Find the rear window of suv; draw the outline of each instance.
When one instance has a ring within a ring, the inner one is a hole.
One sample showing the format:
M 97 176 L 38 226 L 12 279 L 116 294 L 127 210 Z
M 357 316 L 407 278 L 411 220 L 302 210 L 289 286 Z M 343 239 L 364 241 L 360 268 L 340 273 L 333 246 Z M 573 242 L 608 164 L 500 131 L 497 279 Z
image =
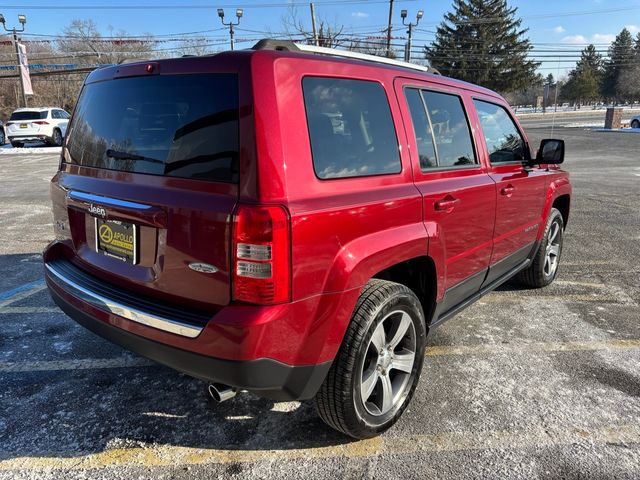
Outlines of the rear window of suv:
M 21 111 L 19 112 L 14 112 L 10 117 L 9 121 L 14 121 L 35 120 L 46 119 L 49 111 Z
M 232 183 L 238 182 L 239 129 L 238 90 L 237 76 L 232 74 L 202 74 L 198 75 L 160 75 L 124 78 L 89 84 L 84 87 L 70 129 L 68 144 L 69 156 L 66 161 L 83 166 L 130 172 Z
M 303 81 L 303 90 L 312 154 L 314 170 L 320 179 L 344 178 L 399 173 L 401 169 L 398 143 L 390 109 L 386 94 L 381 84 L 369 81 L 319 77 L 305 77 Z

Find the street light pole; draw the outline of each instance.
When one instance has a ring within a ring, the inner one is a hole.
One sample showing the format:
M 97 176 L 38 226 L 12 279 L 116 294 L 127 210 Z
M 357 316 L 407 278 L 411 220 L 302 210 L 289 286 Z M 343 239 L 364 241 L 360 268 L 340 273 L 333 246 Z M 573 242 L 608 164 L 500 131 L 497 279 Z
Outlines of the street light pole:
M 234 26 L 238 26 L 240 24 L 240 20 L 243 15 L 243 9 L 238 8 L 236 11 L 237 22 L 235 23 L 231 21 L 227 23 L 224 20 L 224 11 L 222 8 L 218 8 L 217 11 L 219 17 L 220 17 L 221 21 L 224 26 L 229 26 L 230 42 L 230 49 L 234 51 Z
M 22 72 L 20 53 L 18 42 L 18 38 L 17 33 L 25 31 L 26 15 L 18 15 L 18 20 L 21 25 L 21 29 L 19 30 L 14 27 L 10 29 L 6 27 L 4 15 L 0 14 L 0 23 L 2 23 L 4 30 L 11 33 L 13 38 L 14 48 L 15 46 L 16 57 L 22 97 L 24 107 L 27 107 L 27 97 L 25 92 L 24 79 Z
M 418 11 L 416 17 L 416 23 L 406 23 L 407 14 L 407 10 L 402 9 L 401 12 L 401 17 L 404 25 L 408 27 L 407 34 L 408 34 L 408 38 L 405 49 L 405 56 L 404 60 L 407 62 L 411 61 L 412 35 L 412 31 L 413 27 L 417 26 L 424 13 L 422 9 Z

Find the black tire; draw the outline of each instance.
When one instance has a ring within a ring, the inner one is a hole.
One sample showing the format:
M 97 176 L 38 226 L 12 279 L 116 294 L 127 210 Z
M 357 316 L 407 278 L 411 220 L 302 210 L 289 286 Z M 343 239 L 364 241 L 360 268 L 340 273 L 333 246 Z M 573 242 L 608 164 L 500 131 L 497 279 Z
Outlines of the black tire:
M 390 428 L 401 416 L 413 396 L 423 364 L 427 333 L 423 311 L 419 300 L 411 290 L 403 285 L 373 278 L 364 288 L 356 305 L 355 310 L 339 351 L 324 382 L 315 398 L 317 413 L 327 425 L 356 439 L 371 438 Z M 376 415 L 370 411 L 376 408 L 375 399 L 384 397 L 385 384 L 391 387 L 392 406 L 384 413 L 382 406 Z M 381 350 L 391 362 L 383 366 L 379 363 L 384 356 L 375 349 L 373 337 L 381 323 L 385 348 Z M 402 370 L 393 365 L 394 360 L 411 353 L 411 348 L 415 348 L 411 367 L 407 362 Z M 373 386 L 366 399 L 362 400 L 363 374 L 369 377 L 375 372 L 375 381 L 368 383 Z M 410 322 L 410 325 L 397 343 L 393 346 L 399 330 Z
M 24 147 L 24 143 L 15 141 L 11 141 L 11 143 L 12 147 L 17 148 L 22 148 Z
M 61 146 L 63 142 L 63 140 L 61 132 L 58 128 L 53 131 L 53 136 L 46 142 L 51 146 Z
M 6 143 L 6 138 L 5 134 L 4 129 L 0 127 L 0 146 L 5 145 Z
M 633 120 L 631 124 L 631 128 L 638 129 L 640 129 L 640 121 L 636 120 Z
M 541 288 L 552 283 L 557 274 L 562 252 L 564 236 L 564 223 L 563 218 L 559 210 L 552 208 L 549 214 L 542 240 L 534 257 L 532 264 L 526 269 L 520 272 L 517 279 L 524 285 L 535 288 Z M 557 243 L 557 253 L 555 256 L 555 266 L 553 269 L 547 268 L 547 256 L 549 252 L 549 242 L 553 240 L 552 247 Z M 557 225 L 557 235 L 552 239 L 549 237 L 554 235 L 553 232 Z

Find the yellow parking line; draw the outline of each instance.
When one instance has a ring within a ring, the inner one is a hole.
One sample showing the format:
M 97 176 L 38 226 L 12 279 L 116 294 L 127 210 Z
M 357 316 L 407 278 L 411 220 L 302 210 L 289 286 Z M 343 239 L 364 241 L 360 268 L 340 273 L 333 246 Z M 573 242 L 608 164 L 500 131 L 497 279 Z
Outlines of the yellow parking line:
M 586 302 L 609 303 L 627 303 L 618 297 L 612 295 L 590 294 L 569 294 L 547 295 L 506 295 L 499 293 L 493 293 L 482 298 L 478 303 L 499 303 L 516 302 L 521 303 L 524 301 L 547 302 L 559 302 L 563 303 L 570 302 Z
M 109 468 L 126 466 L 137 467 L 241 463 L 269 461 L 287 461 L 299 459 L 355 458 L 383 455 L 396 455 L 498 449 L 517 449 L 580 444 L 620 444 L 624 445 L 640 443 L 640 426 L 636 424 L 592 427 L 579 427 L 559 428 L 538 426 L 516 431 L 448 432 L 431 435 L 418 435 L 399 437 L 388 435 L 367 440 L 334 446 L 269 450 L 248 450 L 238 446 L 230 446 L 226 449 L 181 447 L 168 445 L 109 450 L 96 453 L 74 456 L 73 452 L 61 452 L 59 456 L 19 456 L 0 461 L 0 471 L 15 470 L 31 471 L 42 469 L 55 470 L 64 469 L 69 470 Z M 11 456 L 6 452 L 1 452 L 4 457 Z
M 0 362 L 0 373 L 34 372 L 43 371 L 72 370 L 101 369 L 135 367 L 144 367 L 158 364 L 147 359 L 139 357 L 119 357 L 121 358 L 101 359 L 85 359 L 42 361 L 18 362 Z
M 49 313 L 61 313 L 61 309 L 54 307 L 5 307 L 0 309 L 0 314 L 26 314 Z
M 640 349 L 640 340 L 603 340 L 601 341 L 569 342 L 554 342 L 503 344 L 492 345 L 488 344 L 462 346 L 431 346 L 427 348 L 425 355 L 429 357 L 448 356 L 481 355 L 496 355 L 508 353 L 515 354 L 526 353 L 561 352 L 622 350 Z M 82 359 L 43 361 L 11 362 L 0 362 L 0 373 L 25 373 L 32 372 L 78 370 L 143 367 L 157 365 L 157 363 L 141 357 L 121 357 L 119 358 L 95 359 Z
M 572 262 L 564 261 L 560 264 L 563 266 L 575 266 L 590 267 L 595 265 L 604 266 L 615 266 L 615 264 L 610 261 L 604 260 L 591 260 L 588 262 Z
M 553 285 L 559 285 L 582 286 L 596 288 L 608 288 L 607 284 L 602 283 L 584 282 L 580 281 L 566 280 L 554 280 Z
M 427 348 L 426 356 L 432 356 L 475 355 L 491 355 L 507 353 L 563 352 L 589 351 L 606 350 L 619 350 L 640 349 L 640 340 L 604 340 L 602 341 L 570 342 L 546 342 L 522 344 L 523 343 L 510 344 L 455 346 L 432 346 Z

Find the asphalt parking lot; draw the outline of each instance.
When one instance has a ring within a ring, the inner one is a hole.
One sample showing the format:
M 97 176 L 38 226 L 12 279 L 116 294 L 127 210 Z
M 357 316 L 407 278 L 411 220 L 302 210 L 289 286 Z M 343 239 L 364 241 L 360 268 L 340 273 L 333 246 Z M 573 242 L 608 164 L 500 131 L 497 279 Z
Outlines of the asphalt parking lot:
M 245 394 L 221 405 L 209 401 L 205 384 L 128 353 L 76 325 L 55 307 L 44 289 L 39 254 L 53 234 L 48 203 L 48 181 L 58 165 L 56 154 L 0 155 L 0 457 L 0 478 L 68 479 L 297 478 L 447 478 L 640 479 L 640 135 L 559 128 L 554 136 L 567 139 L 567 167 L 574 183 L 574 199 L 558 281 L 540 291 L 521 290 L 515 285 L 505 285 L 432 333 L 422 377 L 411 407 L 393 429 L 379 438 L 354 442 L 326 428 L 308 403 L 275 403 Z M 529 129 L 534 144 L 551 133 L 549 128 Z

